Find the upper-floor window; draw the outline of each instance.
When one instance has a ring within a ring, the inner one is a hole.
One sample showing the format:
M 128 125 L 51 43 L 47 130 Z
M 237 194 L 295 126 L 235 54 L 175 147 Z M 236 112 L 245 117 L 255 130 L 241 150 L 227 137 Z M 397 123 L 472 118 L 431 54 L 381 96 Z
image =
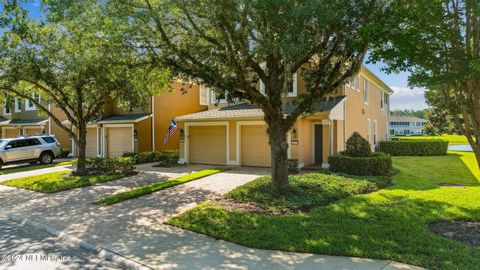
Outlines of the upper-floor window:
M 364 103 L 367 104 L 368 104 L 369 100 L 369 93 L 368 86 L 369 84 L 367 79 L 364 79 L 363 90 L 364 88 Z
M 380 96 L 380 102 L 381 110 L 384 110 L 385 104 L 385 97 L 384 92 L 380 89 L 379 88 Z
M 33 101 L 31 100 L 27 100 L 26 105 L 26 110 L 35 110 L 36 108 L 36 107 Z M 33 98 L 36 102 L 40 102 L 40 96 L 39 94 L 35 94 L 34 93 Z
M 21 112 L 22 108 L 22 103 L 21 99 L 17 98 L 15 98 L 15 112 Z
M 212 99 L 211 102 L 214 103 L 226 103 L 227 101 L 227 94 L 226 90 L 221 91 L 217 91 L 211 90 L 211 95 Z
M 4 106 L 4 115 L 10 115 L 11 113 L 12 108 L 11 103 L 11 99 L 7 98 L 7 99 Z
M 292 76 L 291 80 L 290 80 L 286 96 L 289 97 L 296 97 L 297 95 L 297 73 L 293 73 Z M 261 79 L 260 81 L 260 86 L 259 84 L 260 92 L 263 94 L 265 94 L 265 85 Z
M 209 105 L 209 90 L 208 88 L 204 86 L 200 86 L 200 91 L 199 95 L 200 101 L 199 100 L 200 105 Z
M 360 91 L 359 75 L 355 76 L 350 78 L 348 83 L 346 84 L 352 89 L 358 91 Z

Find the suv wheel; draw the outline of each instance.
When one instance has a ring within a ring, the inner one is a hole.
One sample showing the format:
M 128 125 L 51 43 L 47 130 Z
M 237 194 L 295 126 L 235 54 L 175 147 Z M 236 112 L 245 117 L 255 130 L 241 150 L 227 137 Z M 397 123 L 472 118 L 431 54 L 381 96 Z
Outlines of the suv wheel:
M 39 162 L 42 164 L 49 164 L 53 162 L 53 156 L 52 154 L 48 152 L 45 152 L 41 154 L 39 158 Z

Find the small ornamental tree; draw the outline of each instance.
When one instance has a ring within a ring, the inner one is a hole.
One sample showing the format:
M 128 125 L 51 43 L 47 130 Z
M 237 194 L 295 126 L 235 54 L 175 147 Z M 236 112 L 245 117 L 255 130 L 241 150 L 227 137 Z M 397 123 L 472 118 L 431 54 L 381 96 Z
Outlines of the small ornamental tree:
M 247 100 L 263 110 L 270 144 L 273 188 L 279 190 L 288 188 L 287 158 L 288 146 L 287 135 L 299 117 L 311 111 L 316 103 L 339 88 L 351 77 L 357 74 L 371 43 L 381 35 L 385 35 L 388 31 L 383 21 L 388 20 L 390 1 L 378 0 L 307 0 L 303 1 L 283 0 L 255 0 L 251 1 L 217 0 L 196 1 L 174 0 L 159 1 L 147 0 L 110 0 L 112 7 L 118 16 L 128 16 L 132 28 L 131 43 L 154 60 L 167 66 L 176 76 L 197 81 L 216 91 L 225 93 L 230 99 Z M 306 83 L 306 91 L 295 100 L 295 109 L 288 115 L 284 114 L 284 97 L 290 88 L 294 72 L 300 72 Z M 264 85 L 264 94 L 259 91 L 260 80 Z
M 349 138 L 346 143 L 346 149 L 344 152 L 345 155 L 352 157 L 367 157 L 372 155 L 371 147 L 370 143 L 357 132 L 354 132 Z

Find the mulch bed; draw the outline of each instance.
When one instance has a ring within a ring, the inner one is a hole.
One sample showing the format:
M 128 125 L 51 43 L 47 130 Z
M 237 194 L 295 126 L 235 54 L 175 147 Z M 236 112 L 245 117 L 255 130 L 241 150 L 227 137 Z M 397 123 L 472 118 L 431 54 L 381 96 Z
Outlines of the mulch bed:
M 429 224 L 429 229 L 436 234 L 450 239 L 462 242 L 466 244 L 476 246 L 480 246 L 480 221 L 473 221 L 459 220 L 457 221 L 443 221 L 433 222 Z

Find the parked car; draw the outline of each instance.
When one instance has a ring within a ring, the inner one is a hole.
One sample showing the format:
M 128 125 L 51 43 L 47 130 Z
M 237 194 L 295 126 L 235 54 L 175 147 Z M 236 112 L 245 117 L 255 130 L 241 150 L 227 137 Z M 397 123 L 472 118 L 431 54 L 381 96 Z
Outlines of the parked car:
M 33 136 L 2 139 L 0 139 L 0 169 L 3 165 L 17 163 L 24 163 L 28 162 L 33 164 L 39 162 L 42 164 L 51 164 L 55 158 L 61 154 L 61 148 L 59 142 L 52 136 L 44 135 L 42 136 Z

